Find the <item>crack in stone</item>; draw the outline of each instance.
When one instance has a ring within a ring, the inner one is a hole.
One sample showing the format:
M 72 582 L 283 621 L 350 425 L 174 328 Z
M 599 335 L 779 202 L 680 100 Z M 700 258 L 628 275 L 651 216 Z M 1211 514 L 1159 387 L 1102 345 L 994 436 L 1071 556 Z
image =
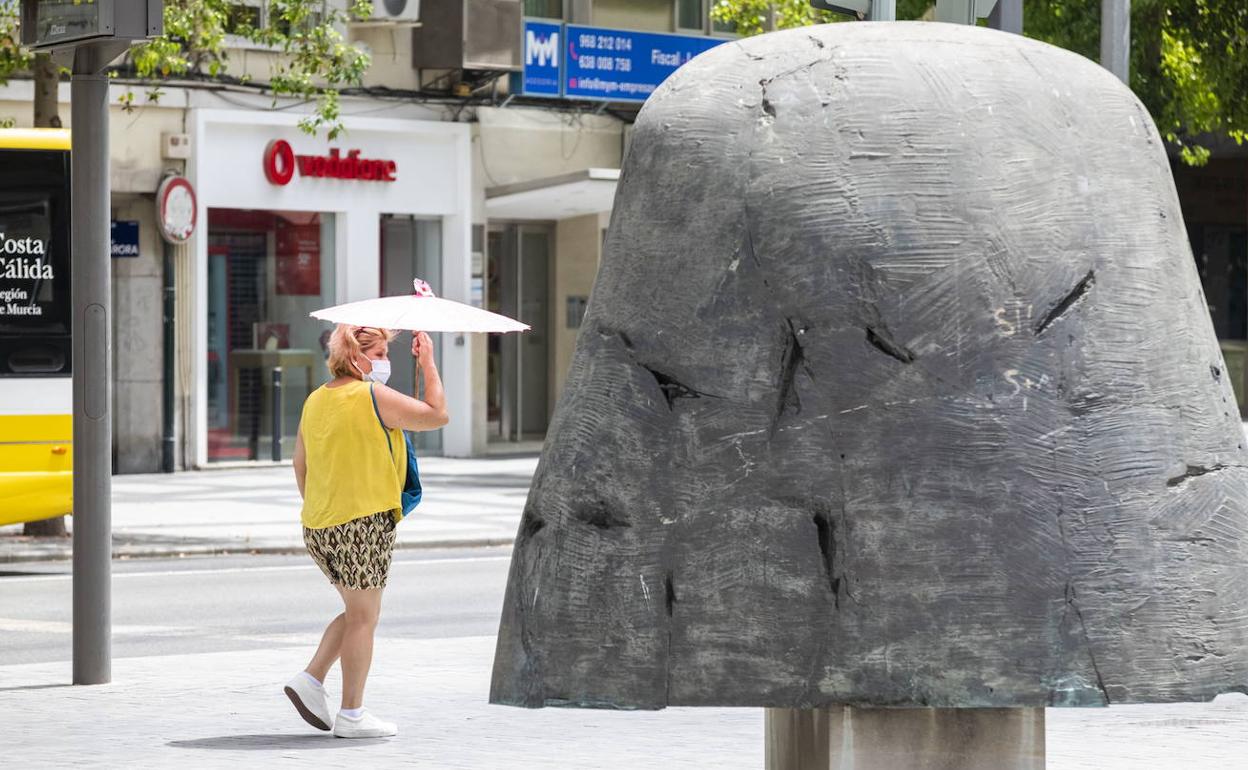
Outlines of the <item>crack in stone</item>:
M 1216 464 L 1211 466 L 1195 465 L 1187 465 L 1186 470 L 1183 474 L 1171 478 L 1167 480 L 1167 487 L 1176 487 L 1181 485 L 1194 478 L 1208 474 L 1224 470 L 1230 467 L 1235 467 L 1222 464 Z
M 827 511 L 819 510 L 814 513 L 812 519 L 815 526 L 826 579 L 833 596 L 835 609 L 840 609 L 840 598 L 842 577 L 836 573 L 836 553 L 838 545 L 836 527 L 836 523 L 831 518 Z
M 801 413 L 801 401 L 796 389 L 796 378 L 799 367 L 814 381 L 813 373 L 806 362 L 804 348 L 799 337 L 807 331 L 804 326 L 794 323 L 791 318 L 786 318 L 787 336 L 781 358 L 780 373 L 780 381 L 777 400 L 771 423 L 771 435 L 775 434 L 782 416 L 790 410 L 797 415 Z
M 665 667 L 665 688 L 664 705 L 670 705 L 672 647 L 674 607 L 678 600 L 674 587 L 673 575 L 671 571 L 667 571 L 664 577 L 665 607 L 667 618 L 667 646 L 664 663 Z
M 683 383 L 673 376 L 642 362 L 638 359 L 630 339 L 625 332 L 600 327 L 597 331 L 603 337 L 608 339 L 615 338 L 619 340 L 633 363 L 649 372 L 658 386 L 670 410 L 674 409 L 676 399 L 685 398 L 711 398 L 720 399 L 724 397 L 698 390 Z
M 650 366 L 643 364 L 638 365 L 647 370 L 655 380 L 663 394 L 670 411 L 674 409 L 675 399 L 690 398 L 695 399 L 704 397 L 719 398 L 718 396 L 702 392 L 684 384 L 673 377 Z
M 1079 623 L 1086 650 L 1097 680 L 1097 686 L 1102 694 L 1106 707 L 1112 703 L 1108 693 L 1093 650 L 1082 613 L 1076 602 L 1076 593 L 1072 583 L 1068 581 L 1066 585 L 1065 594 L 1066 604 L 1074 613 Z
M 1080 282 L 1068 292 L 1065 297 L 1049 310 L 1034 330 L 1034 336 L 1039 336 L 1076 304 L 1083 299 L 1095 284 L 1095 277 L 1094 270 L 1089 270 Z
M 916 358 L 914 353 L 903 345 L 895 341 L 884 327 L 881 325 L 877 327 L 867 326 L 866 331 L 866 339 L 873 347 L 905 364 L 911 364 Z

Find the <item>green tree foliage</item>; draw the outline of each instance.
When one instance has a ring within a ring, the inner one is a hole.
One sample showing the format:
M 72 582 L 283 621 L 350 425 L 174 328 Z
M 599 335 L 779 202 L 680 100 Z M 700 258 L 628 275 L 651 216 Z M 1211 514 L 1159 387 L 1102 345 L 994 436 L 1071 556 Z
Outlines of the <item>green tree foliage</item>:
M 1132 0 L 1131 86 L 1150 112 L 1165 138 L 1180 147 L 1184 162 L 1201 166 L 1209 158 L 1209 150 L 1199 142 L 1204 134 L 1226 135 L 1242 143 L 1248 136 L 1248 3 L 1243 0 Z M 1024 24 L 1025 34 L 1070 49 L 1093 59 L 1099 59 L 1100 0 L 1026 0 Z
M 734 29 L 741 35 L 749 36 L 768 31 L 769 24 L 778 30 L 815 24 L 847 21 L 852 19 L 840 14 L 816 10 L 811 7 L 809 0 L 715 0 L 711 13 L 713 19 Z M 897 19 L 908 20 L 923 18 L 932 6 L 931 0 L 897 0 Z
M 340 88 L 359 85 L 371 61 L 366 53 L 345 40 L 340 32 L 351 19 L 366 19 L 373 13 L 370 0 L 351 0 L 346 12 L 323 0 L 269 0 L 264 16 L 246 13 L 249 7 L 227 0 L 166 0 L 164 8 L 164 36 L 132 48 L 127 58 L 139 80 L 152 81 L 178 77 L 225 78 L 228 65 L 229 34 L 272 49 L 275 55 L 268 87 L 274 97 L 290 96 L 316 102 L 316 111 L 300 123 L 311 134 L 324 127 L 334 139 L 342 129 L 338 98 Z M 18 45 L 19 0 L 0 0 L 0 82 L 30 67 L 30 54 Z M 155 99 L 160 92 L 152 91 L 148 98 Z
M 18 45 L 20 34 L 18 26 L 20 15 L 20 0 L 0 0 L 0 83 L 3 83 L 6 77 L 16 71 L 29 68 L 32 56 Z
M 1202 166 L 1210 155 L 1202 140 L 1209 135 L 1228 136 L 1240 143 L 1248 139 L 1248 0 L 1132 0 L 1131 87 L 1149 110 L 1165 138 L 1180 148 L 1184 162 Z M 1099 60 L 1101 0 L 1024 0 L 1024 34 Z M 712 12 L 719 22 L 735 25 L 740 34 L 751 35 L 764 31 L 773 7 L 776 30 L 849 18 L 813 11 L 806 0 L 718 0 Z M 897 18 L 905 20 L 932 17 L 933 0 L 897 0 Z

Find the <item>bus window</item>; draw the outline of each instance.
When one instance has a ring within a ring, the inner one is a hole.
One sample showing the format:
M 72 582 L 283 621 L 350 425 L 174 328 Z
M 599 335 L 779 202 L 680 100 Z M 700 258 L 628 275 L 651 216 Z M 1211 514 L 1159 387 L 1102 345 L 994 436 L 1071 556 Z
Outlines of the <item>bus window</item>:
M 0 376 L 68 376 L 71 372 L 69 340 L 71 308 L 67 178 L 65 153 L 0 150 L 0 166 L 6 169 L 4 184 L 0 189 Z

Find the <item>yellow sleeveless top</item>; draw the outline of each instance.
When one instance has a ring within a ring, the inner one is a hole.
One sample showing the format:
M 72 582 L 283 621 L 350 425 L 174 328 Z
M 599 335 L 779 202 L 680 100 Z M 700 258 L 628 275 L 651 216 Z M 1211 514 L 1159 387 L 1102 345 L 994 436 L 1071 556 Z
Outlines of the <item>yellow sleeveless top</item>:
M 406 447 L 401 429 L 389 429 L 390 448 L 386 447 L 386 434 L 375 412 L 368 382 L 356 381 L 332 388 L 320 386 L 304 402 L 300 426 L 306 458 L 305 494 L 301 517 L 303 526 L 313 529 L 331 527 L 383 511 L 393 511 L 396 520 L 401 519 L 400 496 L 406 473 Z

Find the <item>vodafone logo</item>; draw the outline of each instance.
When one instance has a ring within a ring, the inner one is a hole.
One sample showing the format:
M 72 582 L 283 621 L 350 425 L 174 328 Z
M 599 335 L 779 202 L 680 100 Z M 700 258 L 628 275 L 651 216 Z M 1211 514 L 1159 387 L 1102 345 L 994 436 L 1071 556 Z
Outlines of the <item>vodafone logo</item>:
M 338 148 L 330 148 L 328 156 L 296 155 L 287 140 L 272 140 L 267 146 L 263 158 L 264 173 L 269 182 L 275 185 L 283 186 L 291 182 L 297 172 L 300 177 L 328 178 L 374 182 L 394 182 L 397 178 L 397 165 L 395 161 L 386 159 L 368 159 L 359 157 L 360 150 L 348 150 L 346 157 L 342 157 Z

